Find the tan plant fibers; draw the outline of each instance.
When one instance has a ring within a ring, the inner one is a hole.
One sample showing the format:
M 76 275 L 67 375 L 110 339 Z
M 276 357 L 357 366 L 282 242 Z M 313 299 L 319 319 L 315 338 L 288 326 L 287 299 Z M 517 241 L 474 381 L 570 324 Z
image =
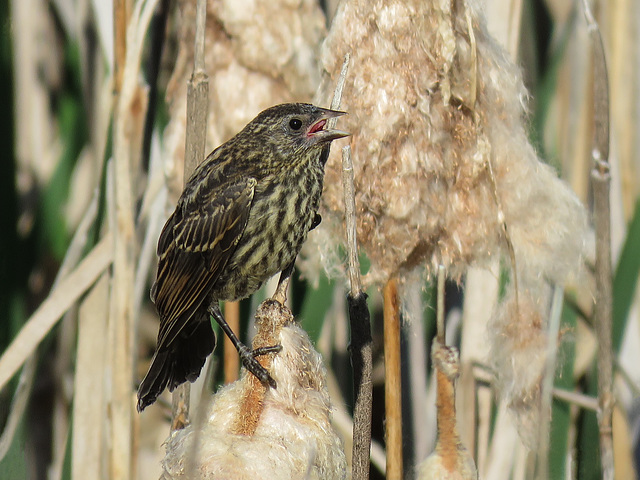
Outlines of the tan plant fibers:
M 506 400 L 511 411 L 523 443 L 532 450 L 537 445 L 537 438 L 542 378 L 545 370 L 547 338 L 547 320 L 550 298 L 550 287 L 540 281 L 531 283 L 524 278 L 517 296 L 512 283 L 508 285 L 508 290 L 504 299 L 497 307 L 489 326 L 489 338 L 491 347 L 488 359 L 496 376 L 497 386 L 502 398 Z
M 409 271 L 423 270 L 430 274 L 442 263 L 451 277 L 459 280 L 470 265 L 481 267 L 496 259 L 511 269 L 511 278 L 528 285 L 519 295 L 521 304 L 518 309 L 515 281 L 510 287 L 513 293 L 498 309 L 494 327 L 489 333 L 493 363 L 500 388 L 516 415 L 524 441 L 531 446 L 538 412 L 539 384 L 545 358 L 545 334 L 548 303 L 542 287 L 528 288 L 550 282 L 563 284 L 579 271 L 585 249 L 587 221 L 584 207 L 566 184 L 539 158 L 528 140 L 526 130 L 526 93 L 519 68 L 490 36 L 476 0 L 387 0 L 354 0 L 341 2 L 321 52 L 325 74 L 317 102 L 328 97 L 345 52 L 352 56 L 343 96 L 343 109 L 349 113 L 341 127 L 351 132 L 356 195 L 358 241 L 372 263 L 364 284 L 381 286 L 391 277 L 407 278 Z M 336 150 L 327 163 L 321 229 L 309 237 L 316 247 L 308 246 L 303 267 L 311 278 L 318 257 L 330 274 L 342 262 L 336 254 L 342 235 L 343 207 L 340 163 Z
M 529 270 L 556 282 L 563 282 L 579 265 L 586 223 L 583 206 L 551 168 L 540 161 L 525 135 L 525 102 L 527 97 L 518 68 L 489 34 L 475 1 L 376 1 L 354 0 L 341 3 L 322 51 L 322 63 L 327 73 L 319 98 L 327 98 L 334 82 L 329 77 L 339 71 L 344 53 L 351 53 L 351 64 L 344 91 L 343 109 L 349 113 L 342 128 L 352 132 L 359 240 L 372 263 L 365 282 L 380 285 L 390 277 L 416 267 L 445 265 L 450 275 L 458 278 L 468 265 L 485 263 L 508 252 L 503 225 L 507 226 L 513 245 L 518 268 Z M 338 153 L 334 151 L 327 165 L 324 199 L 325 228 L 334 225 L 335 231 L 311 236 L 318 244 L 324 262 L 330 270 L 337 260 L 331 254 L 336 242 L 329 240 L 340 236 L 343 207 Z

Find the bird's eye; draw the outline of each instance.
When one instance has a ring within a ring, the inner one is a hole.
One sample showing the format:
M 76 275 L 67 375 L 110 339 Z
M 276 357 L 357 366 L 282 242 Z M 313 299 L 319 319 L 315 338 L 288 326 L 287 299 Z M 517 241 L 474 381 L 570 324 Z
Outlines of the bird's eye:
M 294 118 L 290 120 L 289 125 L 291 129 L 295 130 L 299 130 L 302 126 L 302 122 L 301 120 L 297 118 Z

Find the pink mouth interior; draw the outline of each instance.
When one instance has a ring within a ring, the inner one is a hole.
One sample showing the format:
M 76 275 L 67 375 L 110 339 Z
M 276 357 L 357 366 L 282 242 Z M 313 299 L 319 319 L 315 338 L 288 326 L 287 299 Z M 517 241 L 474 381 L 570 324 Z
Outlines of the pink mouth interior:
M 317 123 L 312 126 L 308 133 L 311 134 L 313 134 L 317 132 L 322 130 L 326 123 L 326 120 L 324 119 L 317 122 Z

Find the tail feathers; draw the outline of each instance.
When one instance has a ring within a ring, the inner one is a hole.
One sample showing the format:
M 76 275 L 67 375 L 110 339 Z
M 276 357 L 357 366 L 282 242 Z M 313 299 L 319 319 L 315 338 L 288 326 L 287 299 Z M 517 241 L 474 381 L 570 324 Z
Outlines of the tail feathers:
M 138 399 L 137 408 L 139 412 L 156 401 L 159 395 L 168 387 L 171 392 L 178 386 L 186 381 L 194 382 L 199 376 L 206 359 L 215 347 L 215 335 L 211 327 L 207 314 L 206 321 L 192 321 L 193 325 L 187 325 L 170 345 L 157 351 L 152 359 L 150 367 L 138 390 Z

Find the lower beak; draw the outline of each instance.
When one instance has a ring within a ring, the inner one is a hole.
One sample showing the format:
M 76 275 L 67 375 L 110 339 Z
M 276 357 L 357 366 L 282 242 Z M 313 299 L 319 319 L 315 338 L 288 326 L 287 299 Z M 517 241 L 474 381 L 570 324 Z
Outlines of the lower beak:
M 309 136 L 313 139 L 314 143 L 327 143 L 340 138 L 346 137 L 351 135 L 350 133 L 332 128 L 324 129 L 325 126 L 334 126 L 336 122 L 335 118 L 346 114 L 346 112 L 324 109 L 319 109 L 322 111 L 322 115 L 318 121 L 310 128 Z
M 334 129 L 327 130 L 320 130 L 310 135 L 316 143 L 326 143 L 341 138 L 346 137 L 352 135 L 348 132 Z

